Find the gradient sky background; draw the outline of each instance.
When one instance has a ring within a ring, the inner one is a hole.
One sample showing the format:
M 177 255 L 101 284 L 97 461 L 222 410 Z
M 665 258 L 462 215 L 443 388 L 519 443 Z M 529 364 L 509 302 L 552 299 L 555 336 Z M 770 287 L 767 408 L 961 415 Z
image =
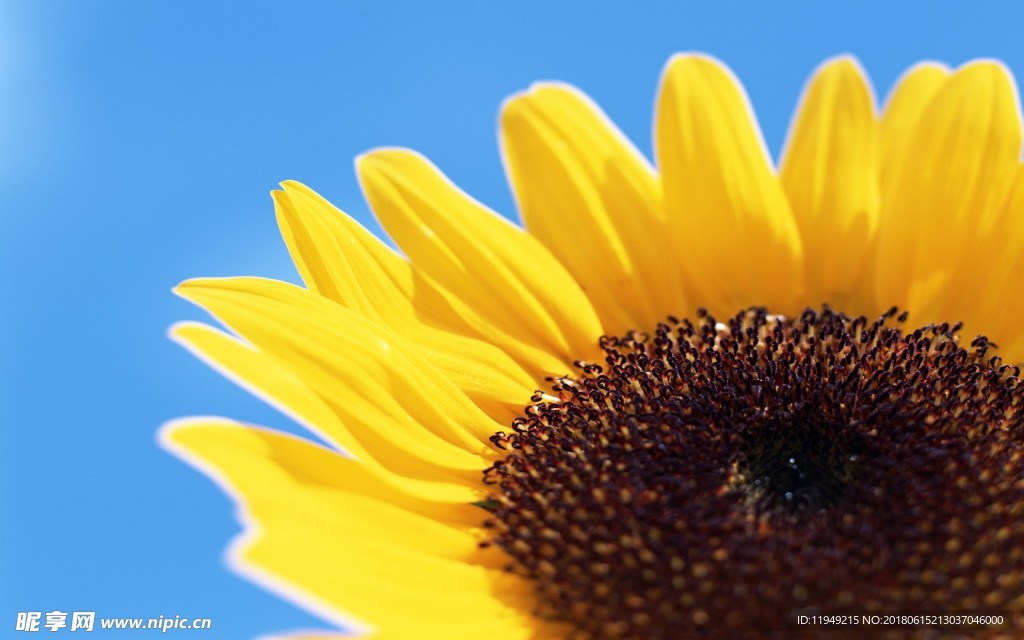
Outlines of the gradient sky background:
M 1001 57 L 1018 75 L 1024 73 L 1024 4 L 1013 2 L 653 2 L 627 3 L 561 2 L 179 2 L 11 0 L 0 3 L 0 579 L 0 636 L 14 636 L 16 611 L 95 610 L 99 616 L 211 617 L 213 632 L 122 634 L 140 637 L 241 639 L 294 628 L 324 628 L 324 623 L 225 570 L 222 558 L 226 543 L 239 531 L 232 504 L 211 482 L 156 446 L 155 432 L 168 419 L 191 414 L 223 415 L 294 431 L 289 421 L 202 365 L 166 338 L 166 328 L 179 319 L 204 319 L 204 314 L 170 294 L 171 287 L 189 276 L 258 275 L 298 281 L 275 226 L 269 191 L 285 178 L 303 180 L 375 230 L 352 172 L 352 157 L 376 145 L 404 145 L 423 151 L 465 189 L 505 215 L 516 215 L 501 168 L 496 141 L 496 113 L 502 99 L 540 79 L 568 80 L 591 94 L 648 156 L 653 99 L 662 65 L 674 51 L 708 51 L 729 63 L 746 85 L 772 152 L 777 156 L 804 79 L 823 59 L 847 51 L 859 57 L 882 98 L 905 67 L 927 57 L 956 65 L 978 56 Z

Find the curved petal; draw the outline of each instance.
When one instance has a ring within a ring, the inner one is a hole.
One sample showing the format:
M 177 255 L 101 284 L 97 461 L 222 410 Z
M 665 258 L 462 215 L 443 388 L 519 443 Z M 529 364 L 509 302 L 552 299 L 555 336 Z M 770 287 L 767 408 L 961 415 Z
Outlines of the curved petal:
M 282 362 L 242 341 L 206 325 L 195 323 L 179 323 L 172 328 L 171 338 L 230 379 L 284 412 L 342 452 L 353 455 L 360 461 L 358 469 L 379 484 L 392 486 L 396 491 L 425 501 L 447 504 L 465 504 L 480 499 L 482 492 L 463 483 L 454 482 L 439 469 L 427 480 L 407 476 L 416 470 L 406 465 L 388 469 L 366 450 L 333 410 Z
M 375 321 L 384 322 L 394 318 L 415 319 L 418 313 L 414 302 L 417 292 L 411 265 L 351 218 L 336 208 L 307 186 L 291 181 L 282 183 L 282 191 L 272 191 L 279 226 L 293 260 L 308 288 Z
M 389 328 L 404 338 L 492 417 L 509 420 L 525 405 L 538 385 L 508 354 L 490 343 L 461 334 L 453 312 L 438 292 L 422 278 L 416 276 L 411 265 L 356 222 L 304 185 L 286 181 L 284 190 L 273 193 L 280 226 L 292 256 L 310 289 Z
M 1001 64 L 981 60 L 961 67 L 937 92 L 912 127 L 904 155 L 894 157 L 891 190 L 883 193 L 875 275 L 880 305 L 897 305 L 914 311 L 919 322 L 939 320 L 964 303 L 947 294 L 967 256 L 996 225 L 1021 153 L 1021 125 L 1014 84 Z
M 877 184 L 877 129 L 871 89 L 856 61 L 847 56 L 823 63 L 809 83 L 791 129 L 781 164 L 780 175 L 800 231 L 805 251 L 804 275 L 807 288 L 805 301 L 812 306 L 824 302 L 852 313 L 868 311 L 875 301 L 870 292 L 862 291 L 865 281 L 862 271 L 877 228 L 879 199 Z
M 981 248 L 970 256 L 972 261 L 959 273 L 965 279 L 958 284 L 959 290 L 977 292 L 978 296 L 976 300 L 966 296 L 960 300 L 959 314 L 951 316 L 966 321 L 969 331 L 986 335 L 999 345 L 999 352 L 1007 363 L 1024 364 L 1024 298 L 1021 294 L 1021 285 L 1024 281 L 1024 163 L 1017 166 L 1013 185 L 1007 198 L 997 226 Z
M 453 306 L 479 333 L 511 353 L 550 373 L 564 372 L 573 360 L 596 352 L 596 340 L 604 333 L 590 302 L 561 264 L 538 241 L 462 193 L 423 157 L 405 150 L 392 149 L 372 151 L 358 159 L 358 172 L 367 198 L 384 227 L 413 262 L 416 269 L 454 295 Z M 537 346 L 543 348 L 549 357 L 540 361 L 534 360 Z
M 737 308 L 760 304 L 782 313 L 796 312 L 802 289 L 802 247 L 797 227 L 781 186 L 772 168 L 751 109 L 742 89 L 729 70 L 713 58 L 697 55 L 674 56 L 665 70 L 657 105 L 655 140 L 656 159 L 662 174 L 664 204 L 676 251 L 686 268 L 692 301 L 719 313 L 731 313 Z
M 903 162 L 901 159 L 915 152 L 908 145 L 910 141 L 910 135 L 918 119 L 939 90 L 946 83 L 952 72 L 948 67 L 942 64 L 933 62 L 924 62 L 913 67 L 900 78 L 888 99 L 880 121 L 879 140 L 880 168 L 880 182 L 882 191 L 888 194 L 893 177 L 894 168 Z
M 338 417 L 327 404 L 284 364 L 270 357 L 251 346 L 210 326 L 196 322 L 178 322 L 170 328 L 169 337 L 220 374 L 244 388 L 297 422 L 340 451 L 345 451 L 344 434 L 345 430 Z
M 563 263 L 590 298 L 607 332 L 618 335 L 632 329 L 653 327 L 670 313 L 686 312 L 678 263 L 667 242 L 656 177 L 648 162 L 588 97 L 569 85 L 543 83 L 506 101 L 501 112 L 501 140 L 506 169 L 526 227 Z
M 484 457 L 491 451 L 487 438 L 501 428 L 421 358 L 403 348 L 399 339 L 361 316 L 301 288 L 275 281 L 256 278 L 224 278 L 187 281 L 175 289 L 180 295 L 205 308 L 261 350 L 269 352 L 287 365 L 345 421 L 363 446 L 390 468 L 415 465 L 445 469 L 458 478 L 472 477 L 487 464 Z
M 325 453 L 341 464 L 355 464 L 327 451 L 313 452 L 311 444 L 271 431 L 259 431 L 219 421 L 200 420 L 168 426 L 160 436 L 166 447 L 212 477 L 239 502 L 246 531 L 232 546 L 230 554 L 235 569 L 343 627 L 363 626 L 357 620 L 374 625 L 402 626 L 451 624 L 454 619 L 485 625 L 491 621 L 505 621 L 512 629 L 531 622 L 523 615 L 522 601 L 531 597 L 526 581 L 475 563 L 479 551 L 476 537 L 451 526 L 366 495 L 338 488 L 331 480 L 331 460 L 322 458 Z M 300 546 L 305 553 L 293 553 Z

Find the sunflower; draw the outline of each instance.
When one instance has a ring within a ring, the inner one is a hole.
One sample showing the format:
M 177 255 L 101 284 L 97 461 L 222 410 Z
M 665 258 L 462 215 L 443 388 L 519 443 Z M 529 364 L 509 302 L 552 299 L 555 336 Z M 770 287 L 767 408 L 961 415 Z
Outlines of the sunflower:
M 1024 603 L 1024 395 L 1015 363 L 1023 359 L 1024 179 L 1021 168 L 1021 122 L 1013 80 L 998 62 L 976 60 L 955 70 L 928 62 L 907 71 L 877 115 L 870 86 L 855 61 L 844 56 L 821 65 L 806 88 L 776 172 L 742 88 L 724 64 L 704 55 L 677 55 L 665 68 L 654 115 L 655 169 L 584 94 L 563 84 L 537 84 L 502 105 L 500 128 L 505 164 L 526 229 L 510 223 L 457 189 L 426 159 L 406 149 L 379 149 L 357 159 L 365 196 L 402 256 L 304 185 L 288 181 L 273 194 L 279 226 L 306 287 L 251 277 L 187 280 L 176 292 L 214 315 L 231 333 L 195 322 L 175 325 L 174 340 L 313 431 L 326 445 L 221 418 L 185 418 L 162 429 L 163 445 L 216 480 L 238 501 L 245 531 L 229 552 L 235 569 L 339 625 L 381 638 L 539 638 L 820 637 L 823 629 L 797 626 L 793 612 L 1010 610 Z M 890 627 L 895 637 L 936 631 Z

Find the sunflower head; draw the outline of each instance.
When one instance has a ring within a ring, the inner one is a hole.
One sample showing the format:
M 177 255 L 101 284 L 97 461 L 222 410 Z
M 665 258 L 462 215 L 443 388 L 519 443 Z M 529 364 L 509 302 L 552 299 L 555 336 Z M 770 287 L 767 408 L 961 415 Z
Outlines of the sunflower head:
M 699 324 L 672 319 L 651 333 L 603 339 L 604 366 L 579 362 L 578 374 L 554 384 L 560 400 L 537 403 L 493 441 L 510 455 L 485 472 L 486 481 L 494 486 L 493 541 L 515 560 L 510 566 L 538 583 L 542 616 L 569 620 L 588 637 L 673 638 L 680 629 L 696 626 L 712 637 L 735 637 L 752 628 L 792 634 L 790 612 L 812 607 L 819 611 L 960 611 L 997 606 L 1022 589 L 1024 563 L 1006 567 L 1024 533 L 1024 524 L 1013 506 L 1024 504 L 1024 462 L 1019 369 L 994 363 L 982 337 L 965 350 L 948 323 L 904 331 L 894 310 L 875 321 L 810 310 L 790 320 L 754 308 L 721 323 L 706 314 Z
M 279 225 L 305 286 L 254 278 L 192 279 L 177 292 L 213 313 L 232 333 L 191 322 L 175 326 L 172 337 L 318 434 L 326 445 L 225 419 L 192 419 L 164 429 L 164 444 L 218 480 L 238 499 L 247 530 L 232 550 L 232 564 L 252 578 L 343 626 L 391 638 L 818 638 L 827 630 L 794 626 L 792 612 L 1000 612 L 1024 606 L 1024 396 L 1016 364 L 1023 360 L 1024 174 L 1021 164 L 1021 121 L 1013 81 L 1001 64 L 978 60 L 955 70 L 929 62 L 909 70 L 879 112 L 860 66 L 848 56 L 826 62 L 811 78 L 776 170 L 741 87 L 725 66 L 705 55 L 679 55 L 666 66 L 656 104 L 653 166 L 584 94 L 566 85 L 543 83 L 507 100 L 500 115 L 503 156 L 525 228 L 512 224 L 460 191 L 423 157 L 403 149 L 378 149 L 359 158 L 357 168 L 368 202 L 402 253 L 394 251 L 304 185 L 288 181 L 274 196 Z M 969 625 L 868 629 L 900 638 L 982 633 Z

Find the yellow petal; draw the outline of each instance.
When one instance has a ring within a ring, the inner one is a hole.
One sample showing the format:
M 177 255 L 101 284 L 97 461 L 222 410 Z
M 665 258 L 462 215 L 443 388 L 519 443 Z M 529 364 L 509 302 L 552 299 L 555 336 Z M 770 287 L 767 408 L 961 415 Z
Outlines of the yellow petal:
M 188 281 L 175 291 L 209 311 L 258 348 L 270 354 L 286 365 L 344 421 L 365 448 L 388 468 L 417 465 L 448 470 L 456 478 L 473 478 L 486 463 L 483 457 L 490 449 L 487 438 L 501 428 L 421 358 L 401 348 L 399 339 L 363 317 L 310 292 L 284 283 L 256 278 L 227 278 Z
M 1014 85 L 1004 68 L 995 62 L 979 61 L 961 67 L 934 96 L 911 129 L 905 155 L 895 157 L 891 192 L 883 192 L 877 251 L 876 278 L 880 305 L 894 304 L 912 310 L 919 322 L 938 320 L 961 304 L 949 291 L 958 270 L 962 268 L 967 257 L 994 228 L 1016 170 L 1021 150 L 1021 125 Z
M 591 100 L 572 86 L 544 83 L 511 98 L 502 106 L 501 139 L 506 167 L 525 224 L 566 267 L 590 298 L 607 332 L 618 335 L 631 329 L 652 327 L 668 314 L 688 311 L 682 297 L 681 274 L 666 238 L 664 217 L 659 207 L 657 179 L 647 161 Z
M 879 135 L 880 163 L 880 180 L 883 192 L 888 192 L 893 178 L 894 168 L 901 163 L 903 158 L 916 152 L 907 146 L 910 141 L 910 134 L 924 110 L 948 79 L 951 73 L 950 69 L 944 65 L 932 62 L 924 62 L 909 69 L 898 82 L 889 97 L 881 119 Z
M 396 328 L 396 332 L 409 339 L 402 344 L 413 348 L 469 398 L 495 422 L 506 424 L 521 414 L 533 394 L 543 383 L 532 378 L 507 354 L 496 347 L 477 339 L 433 330 L 428 327 L 410 325 Z
M 284 182 L 282 191 L 272 192 L 279 225 L 291 255 L 309 289 L 381 323 L 392 317 L 415 318 L 417 311 L 412 299 L 418 292 L 421 297 L 429 297 L 429 291 L 417 291 L 411 266 L 351 218 L 334 207 L 311 189 L 297 182 Z
M 161 432 L 161 441 L 179 453 L 179 449 L 217 451 L 225 455 L 233 449 L 240 455 L 260 455 L 287 471 L 292 480 L 317 491 L 323 490 L 322 499 L 330 500 L 330 492 L 340 490 L 390 504 L 401 509 L 451 524 L 466 530 L 478 528 L 482 519 L 480 509 L 471 505 L 481 493 L 474 488 L 460 495 L 435 485 L 436 492 L 420 491 L 424 484 L 417 484 L 365 461 L 352 459 L 340 453 L 292 435 L 219 418 L 187 418 L 169 423 Z
M 538 384 L 510 356 L 492 344 L 457 333 L 460 323 L 439 292 L 429 283 L 415 274 L 410 264 L 357 223 L 306 186 L 293 182 L 285 182 L 283 191 L 273 192 L 280 226 L 292 256 L 310 289 L 379 323 L 387 326 L 403 337 L 492 417 L 508 420 L 526 404 Z
M 462 193 L 426 160 L 412 152 L 394 149 L 373 151 L 359 158 L 358 171 L 368 201 L 393 239 L 412 260 L 415 268 L 456 296 L 457 311 L 484 336 L 521 358 L 534 359 L 537 354 L 523 347 L 543 348 L 549 357 L 537 363 L 549 372 L 566 372 L 568 363 L 596 351 L 596 341 L 603 331 L 590 302 L 561 264 L 535 239 Z
M 395 491 L 424 501 L 448 504 L 464 504 L 480 499 L 481 491 L 462 482 L 454 482 L 440 470 L 429 480 L 408 477 L 409 469 L 405 465 L 392 469 L 386 468 L 361 445 L 359 441 L 333 411 L 289 369 L 273 357 L 237 339 L 211 327 L 197 323 L 179 323 L 172 328 L 170 337 L 225 376 L 279 409 L 343 452 L 354 456 L 361 462 L 357 468 L 374 480 L 373 486 L 382 484 L 393 487 Z
M 873 295 L 856 289 L 863 286 L 862 270 L 877 227 L 879 198 L 877 189 L 876 124 L 871 89 L 855 60 L 845 57 L 825 62 L 807 86 L 791 131 L 781 165 L 780 175 L 800 231 L 805 251 L 806 300 L 808 304 L 827 303 L 851 313 L 860 313 L 873 304 Z
M 964 280 L 957 283 L 958 290 L 974 292 L 978 296 L 960 296 L 961 307 L 952 310 L 953 317 L 965 321 L 970 334 L 980 333 L 986 335 L 999 345 L 998 351 L 1007 363 L 1024 363 L 1024 299 L 1021 292 L 1024 281 L 1024 165 L 1018 165 L 1013 184 L 996 227 L 978 250 L 970 255 L 971 259 L 958 274 Z
M 452 624 L 453 620 L 504 621 L 511 626 L 522 624 L 521 616 L 528 615 L 529 609 L 521 604 L 528 599 L 521 596 L 506 597 L 491 592 L 493 585 L 507 574 L 443 558 L 439 558 L 381 543 L 364 536 L 364 532 L 315 520 L 315 512 L 306 505 L 281 502 L 252 505 L 253 517 L 258 521 L 269 521 L 273 524 L 262 527 L 256 540 L 240 546 L 236 552 L 240 562 L 267 576 L 318 597 L 328 604 L 379 627 L 425 625 L 439 627 Z M 416 523 L 400 523 L 415 530 Z M 305 553 L 295 554 L 295 548 L 303 548 Z M 319 525 L 311 530 L 309 522 Z
M 520 623 L 522 599 L 530 597 L 528 582 L 473 563 L 478 551 L 476 537 L 448 525 L 367 496 L 335 488 L 321 455 L 332 455 L 341 466 L 350 462 L 325 450 L 313 453 L 309 445 L 283 434 L 249 429 L 217 420 L 198 420 L 165 428 L 161 436 L 164 445 L 212 477 L 239 502 L 247 531 L 232 547 L 231 556 L 236 570 L 342 626 L 352 626 L 360 619 L 365 625 L 384 626 L 394 621 L 404 626 L 450 624 L 452 619 L 474 621 L 507 620 L 512 627 Z M 300 546 L 305 553 L 293 553 Z
M 773 171 L 752 112 L 743 91 L 728 69 L 716 60 L 700 55 L 682 55 L 672 58 L 664 73 L 657 105 L 655 141 L 657 163 L 662 173 L 665 209 L 677 252 L 689 278 L 688 291 L 694 292 L 693 303 L 709 307 L 712 311 L 731 314 L 738 308 L 758 304 L 785 313 L 796 311 L 802 290 L 802 249 L 798 230 L 781 185 Z
M 283 364 L 235 338 L 204 324 L 192 322 L 182 322 L 173 325 L 169 333 L 171 338 L 216 371 L 282 412 L 340 450 L 346 449 L 342 442 L 344 429 L 337 416 L 326 403 Z

